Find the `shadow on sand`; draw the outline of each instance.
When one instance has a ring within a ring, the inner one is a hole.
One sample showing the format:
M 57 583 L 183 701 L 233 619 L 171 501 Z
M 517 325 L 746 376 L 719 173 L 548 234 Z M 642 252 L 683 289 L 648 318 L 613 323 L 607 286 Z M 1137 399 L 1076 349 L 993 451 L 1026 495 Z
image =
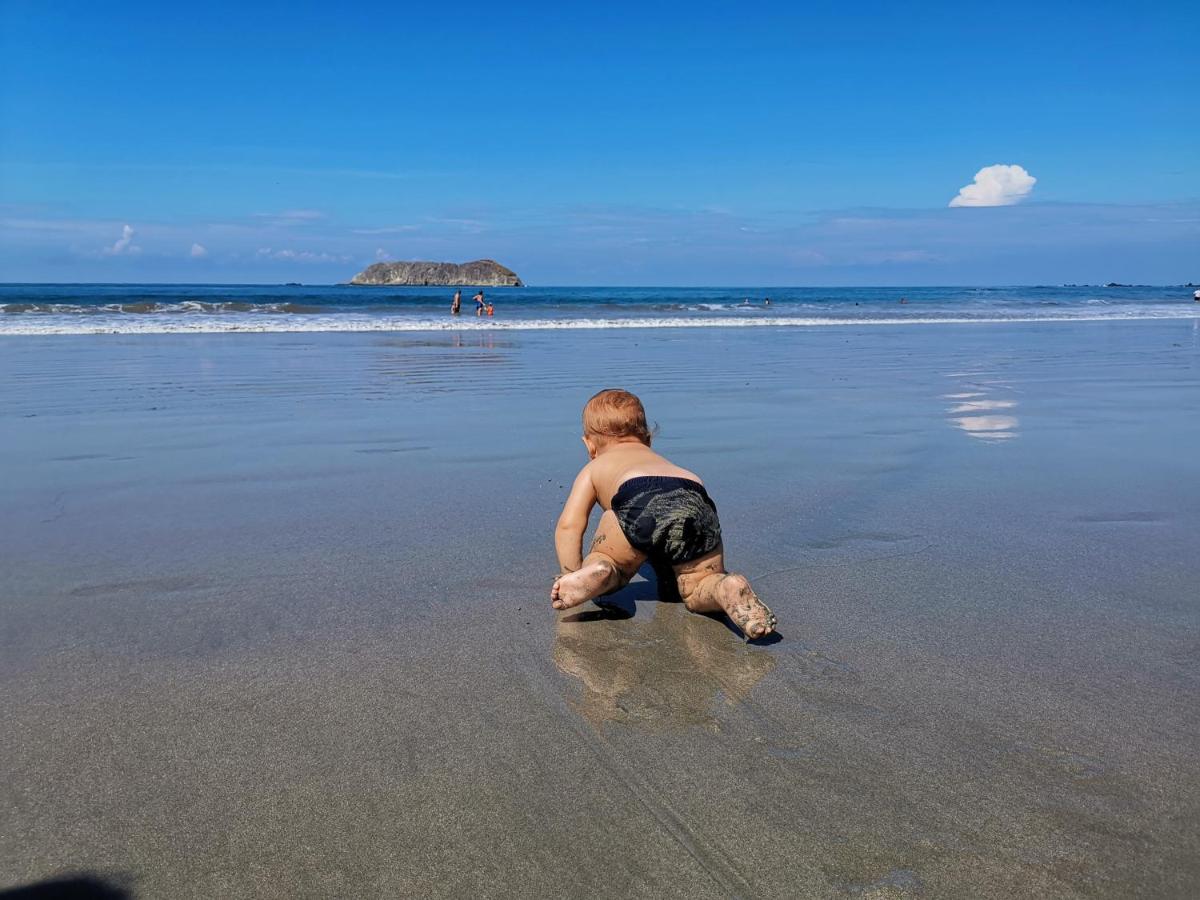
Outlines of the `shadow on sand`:
M 0 889 L 0 900 L 132 900 L 134 894 L 123 881 L 113 880 L 89 874 L 73 874 L 14 888 Z
M 713 626 L 718 621 L 740 638 L 741 634 L 725 616 L 703 616 L 690 613 L 678 600 L 673 578 L 656 579 L 650 567 L 642 567 L 642 579 L 582 610 L 566 612 L 558 619 L 553 661 L 561 672 L 579 680 L 583 690 L 573 705 L 589 723 L 617 722 L 651 728 L 668 728 L 716 724 L 720 705 L 733 706 L 745 700 L 752 688 L 776 666 L 776 658 L 762 647 L 782 640 L 777 633 L 749 644 L 731 640 L 728 633 Z M 632 622 L 639 603 L 655 603 L 651 619 Z

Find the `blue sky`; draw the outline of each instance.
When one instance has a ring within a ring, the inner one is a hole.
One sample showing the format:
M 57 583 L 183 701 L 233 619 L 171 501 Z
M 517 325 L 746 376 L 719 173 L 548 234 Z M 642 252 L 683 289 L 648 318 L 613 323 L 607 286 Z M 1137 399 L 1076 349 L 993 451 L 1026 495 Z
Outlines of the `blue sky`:
M 1192 3 L 822 4 L 778 3 L 435 4 L 311 3 L 105 4 L 0 0 L 0 279 L 46 281 L 335 282 L 378 259 L 499 259 L 534 284 L 916 284 L 1200 281 L 1200 5 Z M 1020 165 L 1015 189 L 983 185 L 984 206 L 950 208 L 949 203 L 983 168 Z

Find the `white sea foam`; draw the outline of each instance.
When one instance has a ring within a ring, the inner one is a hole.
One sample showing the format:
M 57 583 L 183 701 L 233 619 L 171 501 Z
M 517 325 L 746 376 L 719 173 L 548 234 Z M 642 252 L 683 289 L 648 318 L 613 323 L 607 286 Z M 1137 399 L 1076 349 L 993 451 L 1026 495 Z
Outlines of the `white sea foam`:
M 991 324 L 1200 319 L 1200 310 L 1187 307 L 1099 311 L 1094 308 L 1077 312 L 1033 315 L 987 316 L 799 317 L 795 316 L 682 318 L 678 317 L 522 319 L 493 319 L 485 320 L 332 314 L 258 316 L 247 314 L 197 315 L 53 315 L 0 317 L 0 336 L 51 335 L 218 333 L 369 332 L 647 329 L 690 328 L 808 328 L 929 325 L 987 325 Z

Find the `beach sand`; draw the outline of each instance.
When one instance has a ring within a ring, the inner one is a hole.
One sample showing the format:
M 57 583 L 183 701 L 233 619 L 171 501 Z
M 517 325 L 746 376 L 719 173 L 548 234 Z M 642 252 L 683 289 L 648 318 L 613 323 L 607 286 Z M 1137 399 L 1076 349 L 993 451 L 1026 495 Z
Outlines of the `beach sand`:
M 6 338 L 1 345 L 0 700 L 0 890 L 85 871 L 146 897 L 1195 897 L 1200 886 L 1200 332 L 1196 321 L 377 335 L 211 335 Z M 552 525 L 583 455 L 578 410 L 594 390 L 615 385 L 637 391 L 662 429 L 656 447 L 703 476 L 721 512 L 729 564 L 746 573 L 780 618 L 780 640 L 745 645 L 727 624 L 661 601 L 649 570 L 606 609 L 551 610 Z

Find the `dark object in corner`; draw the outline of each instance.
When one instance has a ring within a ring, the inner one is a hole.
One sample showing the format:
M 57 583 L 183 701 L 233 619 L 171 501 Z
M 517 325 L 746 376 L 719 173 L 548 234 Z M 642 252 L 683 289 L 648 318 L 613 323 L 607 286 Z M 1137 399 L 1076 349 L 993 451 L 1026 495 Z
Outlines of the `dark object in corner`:
M 131 900 L 135 895 L 123 884 L 91 875 L 71 875 L 13 888 L 0 890 L 0 900 Z

